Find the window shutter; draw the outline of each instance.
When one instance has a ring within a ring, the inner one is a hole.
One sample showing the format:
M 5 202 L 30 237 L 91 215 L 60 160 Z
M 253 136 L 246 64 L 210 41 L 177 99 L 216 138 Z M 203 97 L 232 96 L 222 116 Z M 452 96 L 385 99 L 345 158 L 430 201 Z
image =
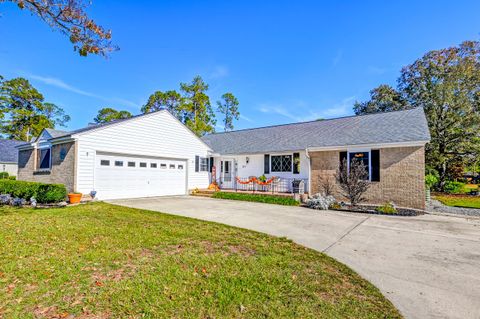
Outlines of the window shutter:
M 269 154 L 265 154 L 264 157 L 264 174 L 269 174 L 270 172 L 270 156 Z
M 340 166 L 339 164 L 340 168 L 343 164 L 344 160 L 347 160 L 347 152 L 340 152 L 339 156 Z
M 293 153 L 293 174 L 299 174 L 300 172 L 300 154 L 298 153 Z
M 378 150 L 371 150 L 371 172 L 372 176 L 371 177 L 371 181 L 374 181 L 379 182 L 380 180 L 380 151 Z
M 195 172 L 199 172 L 199 156 L 195 156 Z
M 214 163 L 214 159 L 215 158 L 211 157 L 209 159 L 209 172 L 211 173 L 213 169 Z

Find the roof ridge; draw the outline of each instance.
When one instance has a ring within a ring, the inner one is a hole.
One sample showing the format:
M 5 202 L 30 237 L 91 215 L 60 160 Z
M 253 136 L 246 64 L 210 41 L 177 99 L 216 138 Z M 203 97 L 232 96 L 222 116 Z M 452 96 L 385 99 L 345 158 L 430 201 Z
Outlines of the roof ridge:
M 325 119 L 320 119 L 307 121 L 303 121 L 291 123 L 280 124 L 270 125 L 258 127 L 241 129 L 225 132 L 216 132 L 208 134 L 203 137 L 214 135 L 226 134 L 231 133 L 246 131 L 253 130 L 270 128 L 294 125 L 306 124 L 311 123 L 328 121 L 344 119 L 349 118 L 354 118 L 371 116 L 376 115 L 405 112 L 414 110 L 422 108 L 420 107 L 414 107 L 408 109 L 400 110 L 396 110 L 381 112 L 371 113 L 356 115 L 351 115 L 333 118 Z

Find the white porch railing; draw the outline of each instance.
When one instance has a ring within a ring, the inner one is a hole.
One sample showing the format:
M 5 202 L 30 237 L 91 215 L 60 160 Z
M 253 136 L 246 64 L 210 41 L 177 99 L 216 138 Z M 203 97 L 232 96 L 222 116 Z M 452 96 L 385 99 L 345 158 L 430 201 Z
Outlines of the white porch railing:
M 279 177 L 268 178 L 265 180 L 260 180 L 256 177 L 241 178 L 239 177 L 226 178 L 228 179 L 220 178 L 217 182 L 221 190 L 222 189 L 245 191 L 272 193 L 298 193 L 302 194 L 307 192 L 308 184 L 308 179 L 285 178 Z

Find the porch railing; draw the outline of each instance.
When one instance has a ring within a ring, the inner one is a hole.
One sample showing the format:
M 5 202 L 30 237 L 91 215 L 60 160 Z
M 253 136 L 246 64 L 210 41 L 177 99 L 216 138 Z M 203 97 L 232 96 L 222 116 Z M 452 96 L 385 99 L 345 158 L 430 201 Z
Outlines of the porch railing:
M 308 183 L 308 179 L 274 177 L 273 180 L 269 181 L 271 179 L 263 180 L 259 180 L 255 177 L 234 177 L 225 179 L 221 178 L 217 182 L 221 190 L 224 189 L 239 191 L 261 192 L 268 193 L 266 192 L 275 193 L 298 193 L 302 194 L 307 192 Z

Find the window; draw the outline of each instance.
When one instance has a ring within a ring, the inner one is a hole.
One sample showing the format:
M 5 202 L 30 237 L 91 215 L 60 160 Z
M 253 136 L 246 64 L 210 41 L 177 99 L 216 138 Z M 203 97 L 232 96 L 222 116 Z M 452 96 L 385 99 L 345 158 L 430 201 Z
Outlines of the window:
M 150 163 L 150 167 L 153 168 L 157 168 L 157 163 Z
M 110 161 L 108 160 L 101 160 L 100 163 L 101 166 L 110 166 Z
M 195 172 L 207 172 L 208 170 L 208 158 L 197 156 L 195 156 Z
M 119 167 L 123 167 L 123 161 L 115 161 L 115 166 Z
M 200 170 L 201 172 L 205 172 L 208 171 L 208 158 L 200 157 Z
M 278 156 L 271 156 L 271 172 L 291 172 L 292 170 L 292 155 L 282 155 Z
M 128 162 L 128 167 L 135 167 L 136 166 L 135 162 Z
M 51 151 L 48 147 L 48 149 L 41 149 L 40 152 L 40 161 L 39 168 L 42 169 L 50 169 L 51 167 L 51 158 L 50 153 L 51 155 Z
M 178 169 L 181 170 L 183 170 L 184 166 L 183 168 L 183 165 L 178 165 Z
M 165 169 L 167 168 L 167 165 L 163 163 L 161 165 L 160 163 L 160 168 Z
M 349 168 L 350 166 L 354 160 L 360 161 L 365 167 L 367 172 L 367 176 L 366 179 L 369 180 L 370 178 L 370 152 L 349 152 L 348 155 L 349 157 L 348 162 Z
M 175 169 L 175 164 L 170 164 L 169 167 L 171 169 Z
M 147 163 L 145 162 L 140 162 L 139 166 L 142 168 L 146 168 L 147 167 Z

